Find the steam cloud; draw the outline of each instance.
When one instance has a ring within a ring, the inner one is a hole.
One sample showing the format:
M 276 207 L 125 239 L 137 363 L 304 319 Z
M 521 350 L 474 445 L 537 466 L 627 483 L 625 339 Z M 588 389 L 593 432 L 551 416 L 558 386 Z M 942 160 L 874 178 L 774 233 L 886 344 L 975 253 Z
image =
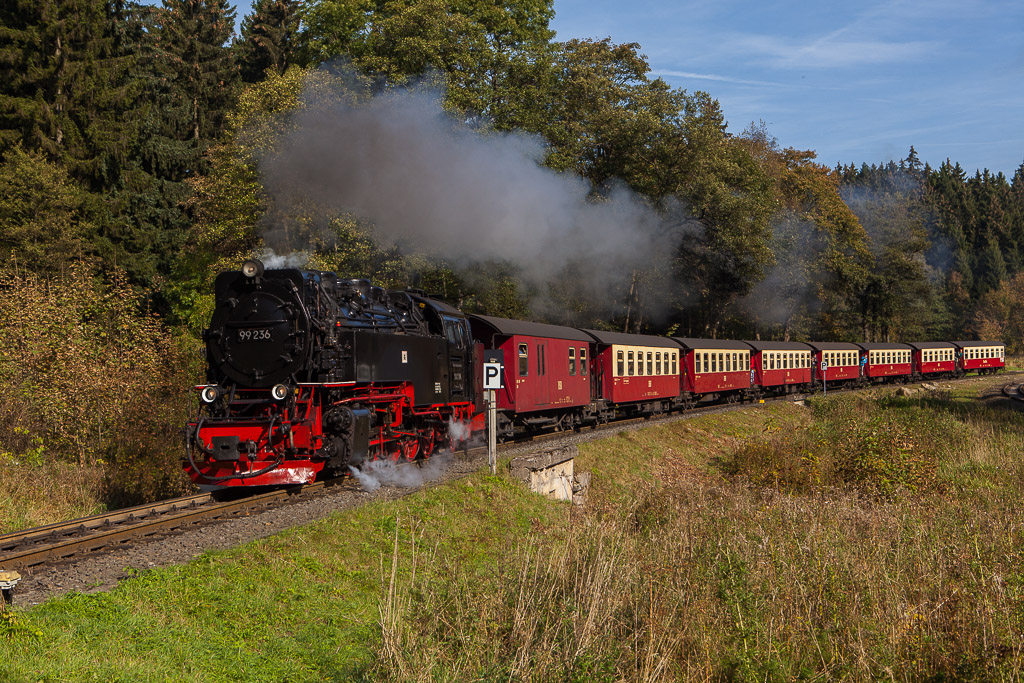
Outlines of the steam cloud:
M 374 460 L 365 462 L 361 469 L 349 468 L 364 490 L 372 492 L 384 485 L 403 487 L 415 487 L 440 478 L 447 470 L 452 461 L 453 455 L 448 452 L 435 454 L 428 459 L 422 460 L 415 464 L 401 464 L 388 460 Z
M 414 248 L 463 266 L 498 258 L 518 265 L 526 282 L 540 289 L 557 279 L 570 261 L 585 263 L 589 282 L 576 282 L 577 287 L 603 289 L 628 278 L 632 269 L 658 265 L 671 249 L 665 242 L 666 223 L 641 197 L 623 187 L 614 188 L 599 201 L 592 201 L 590 183 L 572 174 L 555 172 L 540 165 L 545 153 L 542 139 L 520 133 L 482 134 L 452 120 L 440 105 L 438 93 L 412 89 L 378 95 L 359 105 L 339 101 L 311 104 L 294 117 L 290 131 L 263 162 L 263 178 L 278 211 L 287 211 L 290 204 L 308 206 L 312 203 L 372 221 L 378 242 L 411 244 Z

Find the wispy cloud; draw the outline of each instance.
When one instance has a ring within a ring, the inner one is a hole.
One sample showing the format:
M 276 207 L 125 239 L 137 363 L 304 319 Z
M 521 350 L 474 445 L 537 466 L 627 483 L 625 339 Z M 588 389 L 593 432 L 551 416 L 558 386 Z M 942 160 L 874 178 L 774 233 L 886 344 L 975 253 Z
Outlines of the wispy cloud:
M 793 87 L 786 83 L 758 80 L 752 80 L 714 74 L 704 74 L 684 71 L 651 69 L 654 75 L 661 76 L 720 82 L 745 85 L 750 85 L 770 87 Z
M 817 69 L 903 63 L 923 60 L 941 48 L 942 43 L 938 41 L 922 41 L 890 42 L 879 40 L 841 40 L 834 34 L 809 42 L 787 41 L 772 36 L 750 35 L 734 38 L 733 42 L 740 45 L 748 52 L 767 57 L 771 66 L 782 68 Z

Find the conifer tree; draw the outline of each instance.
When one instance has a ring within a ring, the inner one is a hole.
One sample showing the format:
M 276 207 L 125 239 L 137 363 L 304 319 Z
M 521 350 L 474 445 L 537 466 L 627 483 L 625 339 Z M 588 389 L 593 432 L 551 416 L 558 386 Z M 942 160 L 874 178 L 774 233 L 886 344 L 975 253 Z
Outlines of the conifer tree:
M 300 0 L 256 0 L 252 7 L 252 13 L 244 18 L 241 27 L 241 40 L 234 44 L 242 78 L 246 83 L 254 83 L 263 79 L 267 69 L 273 69 L 276 74 L 283 75 L 288 66 L 296 62 L 296 39 L 300 21 L 299 16 Z

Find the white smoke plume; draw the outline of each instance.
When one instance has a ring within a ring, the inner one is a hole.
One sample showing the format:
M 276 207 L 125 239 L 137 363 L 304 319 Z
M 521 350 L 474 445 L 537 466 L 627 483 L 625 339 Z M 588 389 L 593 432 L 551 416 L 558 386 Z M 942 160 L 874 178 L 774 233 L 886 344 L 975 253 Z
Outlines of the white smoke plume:
M 309 264 L 311 257 L 311 253 L 304 251 L 296 251 L 285 254 L 278 254 L 272 249 L 264 249 L 259 256 L 260 261 L 263 262 L 266 269 L 304 268 Z
M 416 487 L 428 482 L 436 480 L 443 476 L 453 460 L 453 456 L 449 451 L 433 454 L 430 458 L 412 463 L 402 463 L 389 460 L 373 460 L 364 462 L 360 469 L 349 467 L 353 475 L 360 483 L 364 490 L 372 492 L 383 486 Z
M 412 89 L 385 93 L 358 104 L 340 101 L 309 103 L 294 119 L 289 131 L 261 163 L 265 185 L 279 214 L 288 212 L 288 207 L 318 205 L 372 222 L 376 240 L 407 245 L 463 266 L 497 258 L 518 265 L 526 284 L 544 290 L 572 260 L 586 264 L 587 281 L 574 284 L 604 294 L 614 282 L 628 281 L 631 270 L 662 264 L 672 251 L 666 222 L 639 196 L 621 185 L 594 202 L 589 182 L 571 173 L 558 173 L 541 165 L 546 150 L 540 138 L 520 133 L 483 134 L 454 121 L 443 109 L 437 92 Z

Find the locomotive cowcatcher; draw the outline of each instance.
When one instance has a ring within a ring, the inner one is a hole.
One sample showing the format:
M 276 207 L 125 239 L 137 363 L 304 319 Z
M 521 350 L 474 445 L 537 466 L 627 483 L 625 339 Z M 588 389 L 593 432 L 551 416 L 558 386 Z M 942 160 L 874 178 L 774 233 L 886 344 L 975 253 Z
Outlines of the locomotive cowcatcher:
M 363 280 L 341 279 L 333 272 L 292 269 L 265 270 L 262 262 L 250 260 L 238 271 L 220 273 L 215 281 L 215 310 L 204 336 L 208 364 L 207 383 L 198 387 L 201 402 L 198 417 L 187 425 L 185 468 L 192 479 L 202 487 L 255 486 L 310 483 L 320 472 L 341 473 L 369 458 L 412 459 L 468 438 L 475 406 L 474 350 L 467 321 L 459 310 L 415 292 L 386 291 Z

